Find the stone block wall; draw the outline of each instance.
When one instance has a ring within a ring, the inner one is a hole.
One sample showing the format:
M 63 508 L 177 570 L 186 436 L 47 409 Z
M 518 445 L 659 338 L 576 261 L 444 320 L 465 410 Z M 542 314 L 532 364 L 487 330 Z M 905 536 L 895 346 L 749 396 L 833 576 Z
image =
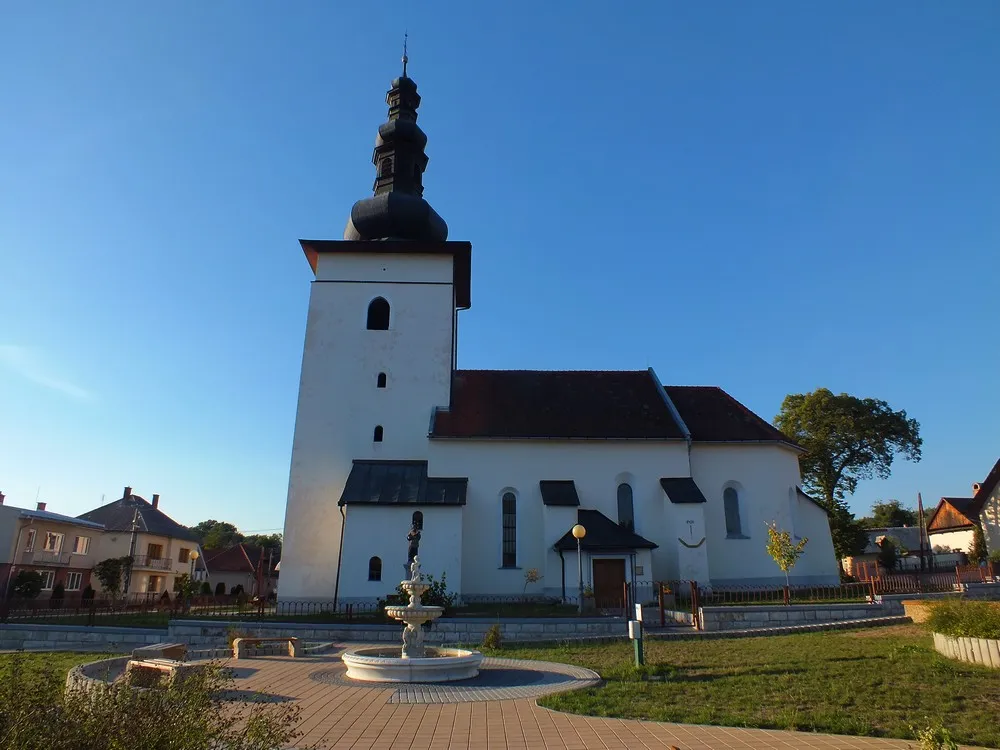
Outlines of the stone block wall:
M 169 633 L 166 629 L 124 628 L 97 626 L 90 627 L 82 626 L 6 623 L 0 626 L 0 650 L 40 650 L 107 651 L 125 652 L 140 646 L 164 641 Z
M 826 605 L 796 605 L 730 606 L 704 607 L 699 610 L 703 630 L 708 631 L 759 629 L 797 625 L 827 623 L 883 617 L 890 615 L 881 604 L 845 603 Z M 902 605 L 898 613 L 902 614 Z

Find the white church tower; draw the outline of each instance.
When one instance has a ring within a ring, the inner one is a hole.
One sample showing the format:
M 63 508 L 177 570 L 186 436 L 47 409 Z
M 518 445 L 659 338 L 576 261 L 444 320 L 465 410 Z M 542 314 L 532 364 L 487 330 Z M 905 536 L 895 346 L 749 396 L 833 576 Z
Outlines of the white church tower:
M 424 151 L 427 138 L 416 122 L 420 99 L 414 81 L 407 77 L 405 55 L 402 76 L 394 80 L 387 95 L 388 120 L 379 127 L 373 158 L 377 173 L 373 196 L 355 203 L 342 240 L 301 240 L 301 245 L 315 274 L 310 296 L 289 480 L 279 592 L 282 601 L 331 600 L 338 598 L 338 580 L 343 561 L 345 507 L 338 507 L 355 461 L 428 461 L 428 434 L 434 408 L 449 406 L 452 372 L 455 365 L 457 310 L 470 307 L 471 244 L 447 241 L 447 225 L 423 198 L 422 176 L 428 161 Z M 405 548 L 405 539 L 399 538 L 395 546 Z

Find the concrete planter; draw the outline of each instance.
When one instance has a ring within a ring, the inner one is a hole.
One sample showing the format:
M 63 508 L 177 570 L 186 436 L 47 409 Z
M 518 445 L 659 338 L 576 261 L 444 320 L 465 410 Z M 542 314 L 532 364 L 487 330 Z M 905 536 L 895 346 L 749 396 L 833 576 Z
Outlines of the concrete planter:
M 1000 670 L 1000 640 L 962 637 L 954 637 L 935 632 L 933 636 L 935 649 L 940 653 L 950 658 L 994 668 Z

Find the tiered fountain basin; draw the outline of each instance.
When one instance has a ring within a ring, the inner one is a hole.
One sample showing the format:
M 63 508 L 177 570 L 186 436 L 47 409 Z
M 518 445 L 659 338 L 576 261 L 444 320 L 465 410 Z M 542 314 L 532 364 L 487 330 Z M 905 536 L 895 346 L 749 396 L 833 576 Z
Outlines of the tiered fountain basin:
M 483 656 L 480 652 L 460 649 L 426 647 L 423 657 L 402 657 L 402 649 L 398 647 L 374 647 L 356 649 L 344 654 L 342 660 L 347 667 L 347 677 L 366 682 L 431 683 L 470 679 L 478 675 Z
M 384 608 L 389 617 L 405 623 L 402 647 L 377 647 L 353 649 L 341 656 L 349 678 L 367 682 L 414 683 L 442 682 L 469 679 L 478 675 L 483 656 L 480 652 L 461 649 L 426 647 L 423 641 L 422 624 L 440 618 L 445 610 L 439 606 L 426 606 L 421 603 L 421 597 L 431 585 L 422 581 L 419 565 L 419 558 L 415 557 L 411 566 L 411 579 L 400 584 L 410 597 L 407 605 L 391 605 Z

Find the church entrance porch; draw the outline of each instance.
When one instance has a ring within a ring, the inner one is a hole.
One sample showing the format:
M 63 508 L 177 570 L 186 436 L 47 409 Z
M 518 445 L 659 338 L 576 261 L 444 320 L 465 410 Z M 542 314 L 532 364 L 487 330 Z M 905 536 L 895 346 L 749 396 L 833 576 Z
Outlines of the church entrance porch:
M 626 580 L 626 562 L 624 558 L 599 558 L 592 560 L 592 575 L 595 604 L 599 610 L 612 609 L 622 609 L 624 605 L 624 588 Z

